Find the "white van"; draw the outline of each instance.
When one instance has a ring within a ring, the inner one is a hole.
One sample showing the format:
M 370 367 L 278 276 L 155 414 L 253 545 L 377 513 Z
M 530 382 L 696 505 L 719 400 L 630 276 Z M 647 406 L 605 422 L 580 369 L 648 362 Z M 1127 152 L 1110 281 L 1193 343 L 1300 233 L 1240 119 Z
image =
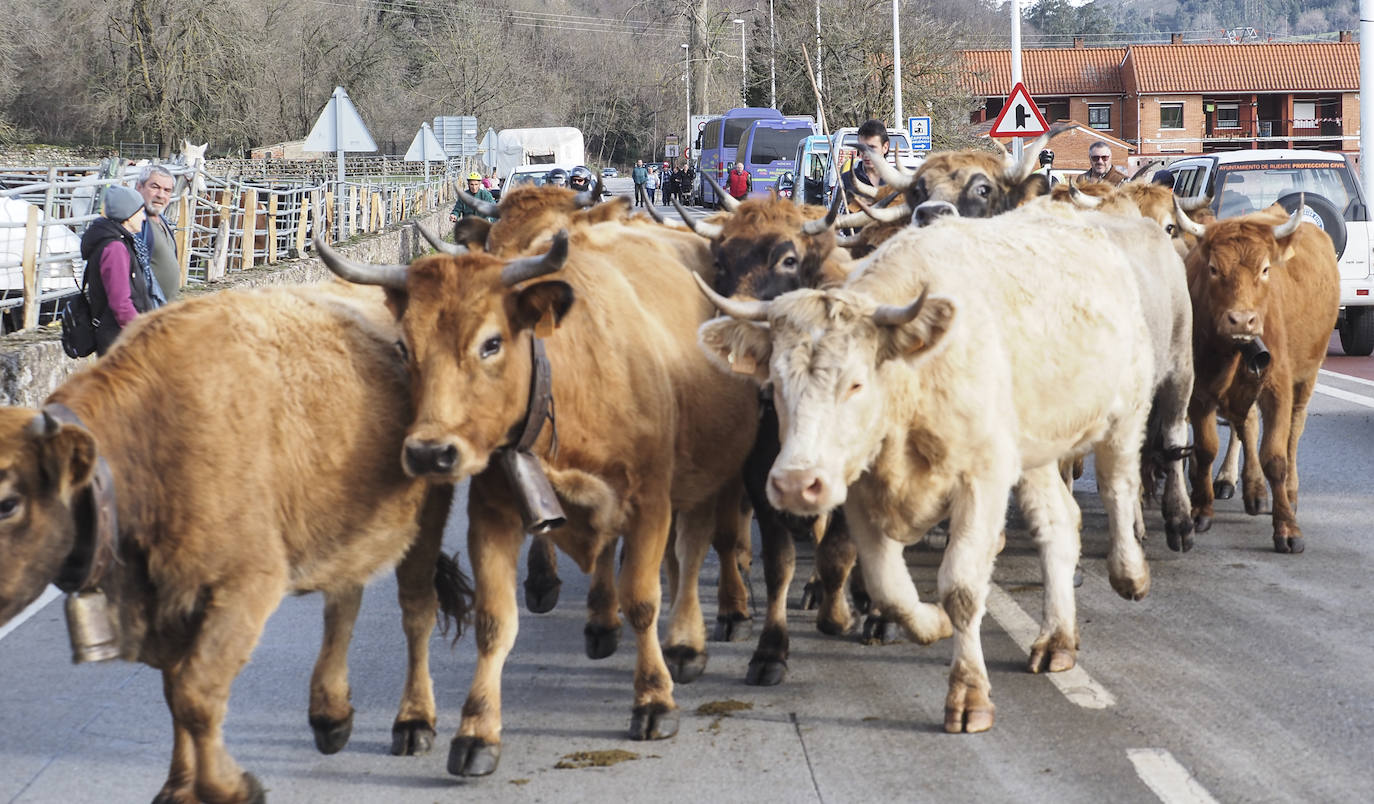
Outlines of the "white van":
M 853 160 L 861 158 L 858 152 L 858 128 L 848 127 L 835 130 L 830 136 L 830 150 L 826 176 L 825 205 L 829 205 L 840 174 L 849 169 Z M 910 171 L 917 169 L 925 159 L 925 152 L 913 150 L 906 132 L 899 129 L 887 128 L 889 139 L 888 163 L 900 165 Z
M 1185 200 L 1209 196 L 1218 219 L 1231 217 L 1266 208 L 1277 201 L 1294 210 L 1299 192 L 1304 194 L 1304 216 L 1330 234 L 1336 249 L 1341 278 L 1341 311 L 1337 326 L 1343 350 L 1349 355 L 1367 356 L 1374 352 L 1374 281 L 1369 207 L 1358 181 L 1358 175 L 1344 155 L 1338 152 L 1285 149 L 1265 149 L 1213 153 L 1180 158 L 1167 166 L 1174 175 L 1174 193 Z

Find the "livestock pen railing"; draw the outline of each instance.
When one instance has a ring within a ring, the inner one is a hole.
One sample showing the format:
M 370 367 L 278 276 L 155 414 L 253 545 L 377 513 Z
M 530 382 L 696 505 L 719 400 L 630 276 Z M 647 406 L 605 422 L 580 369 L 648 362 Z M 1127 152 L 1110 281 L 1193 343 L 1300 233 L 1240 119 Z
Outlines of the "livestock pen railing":
M 275 176 L 213 176 L 200 167 L 164 164 L 178 182 L 165 214 L 175 232 L 182 284 L 217 280 L 230 273 L 305 254 L 308 243 L 320 232 L 332 243 L 368 233 L 453 202 L 451 184 L 458 165 L 448 165 L 427 182 L 421 176 L 396 172 L 349 177 L 343 183 L 323 178 L 296 180 Z M 52 318 L 61 299 L 77 292 L 86 266 L 80 254 L 80 233 L 98 217 L 104 190 L 114 184 L 133 185 L 139 167 L 81 166 L 29 169 L 0 167 L 0 274 L 5 280 L 0 292 L 0 309 L 5 331 L 32 327 Z M 395 167 L 385 158 L 377 158 L 379 170 Z

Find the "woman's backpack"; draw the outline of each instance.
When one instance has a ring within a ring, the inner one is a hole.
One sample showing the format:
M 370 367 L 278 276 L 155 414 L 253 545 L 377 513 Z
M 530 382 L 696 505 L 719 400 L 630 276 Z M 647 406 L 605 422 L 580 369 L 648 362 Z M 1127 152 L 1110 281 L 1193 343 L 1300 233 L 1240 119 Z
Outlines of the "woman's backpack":
M 99 319 L 94 316 L 86 292 L 86 275 L 83 270 L 83 279 L 78 294 L 64 302 L 60 310 L 61 330 L 61 343 L 66 354 L 73 359 L 87 356 L 96 351 L 97 345 L 96 333 L 100 323 Z

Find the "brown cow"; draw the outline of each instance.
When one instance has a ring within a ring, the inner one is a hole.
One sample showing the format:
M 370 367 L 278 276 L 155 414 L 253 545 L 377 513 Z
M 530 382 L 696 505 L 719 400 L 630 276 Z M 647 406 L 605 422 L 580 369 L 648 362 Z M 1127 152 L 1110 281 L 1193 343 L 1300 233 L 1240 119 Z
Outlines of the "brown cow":
M 1273 543 L 1277 552 L 1298 553 L 1304 549 L 1303 535 L 1296 521 L 1298 482 L 1297 447 L 1304 428 L 1308 404 L 1339 308 L 1339 274 L 1331 238 L 1317 226 L 1301 221 L 1301 202 L 1290 217 L 1277 205 L 1261 212 L 1204 224 L 1182 223 L 1200 241 L 1185 260 L 1194 310 L 1194 342 L 1197 379 L 1189 412 L 1196 438 L 1196 458 L 1191 467 L 1193 513 L 1199 533 L 1211 527 L 1214 494 L 1209 472 L 1218 450 L 1216 412 L 1226 417 L 1246 448 L 1243 483 L 1247 513 L 1259 513 L 1266 478 L 1272 494 Z M 1262 438 L 1257 455 L 1249 410 L 1257 402 L 1263 422 Z
M 631 218 L 627 198 L 594 205 L 595 191 L 576 193 L 568 189 L 521 187 L 505 195 L 499 207 L 464 195 L 466 201 L 497 220 L 468 223 L 454 232 L 467 244 L 499 257 L 513 258 L 542 245 L 559 230 L 592 231 L 603 225 L 618 238 L 615 248 L 628 255 L 668 252 L 663 267 L 683 265 L 709 279 L 715 272 L 710 252 L 700 238 L 683 229 L 665 229 L 641 217 Z M 672 611 L 664 642 L 664 654 L 674 681 L 687 684 L 703 674 L 708 660 L 697 582 L 709 535 L 720 560 L 718 610 L 713 638 L 720 642 L 748 639 L 752 622 L 745 579 L 751 559 L 749 521 L 737 500 L 721 500 L 713 531 L 686 530 L 686 540 L 672 536 L 666 562 Z M 594 660 L 611 656 L 617 648 L 619 625 L 613 563 L 598 564 L 588 596 L 589 621 L 585 631 L 587 655 Z M 553 544 L 548 535 L 536 535 L 530 544 L 525 592 L 526 607 L 535 612 L 549 611 L 556 603 L 560 585 Z M 436 248 L 452 253 L 452 249 L 421 228 Z
M 476 580 L 477 667 L 447 766 L 454 775 L 487 775 L 497 767 L 501 748 L 501 671 L 516 636 L 515 571 L 524 531 L 517 492 L 493 459 L 526 421 L 536 346 L 542 343 L 552 369 L 557 447 L 547 426 L 532 449 L 566 512 L 567 524 L 551 532 L 551 539 L 585 571 L 615 562 L 614 544 L 623 543 L 618 579 L 619 604 L 637 635 L 631 739 L 662 739 L 677 733 L 678 713 L 656 628 L 661 595 L 659 573 L 675 510 L 680 534 L 710 530 L 720 497 L 736 486 L 757 425 L 757 394 L 747 381 L 715 371 L 695 347 L 696 328 L 711 315 L 711 305 L 691 292 L 693 279 L 659 237 L 639 237 L 633 224 L 607 224 L 556 234 L 546 255 L 505 261 L 484 253 L 424 256 L 408 266 L 367 266 L 340 259 L 324 244 L 317 245 L 332 270 L 352 281 L 383 285 L 402 329 L 417 407 L 401 460 L 409 473 L 449 484 L 471 476 L 468 543 Z
M 232 682 L 247 661 L 266 620 L 286 593 L 324 592 L 326 637 L 311 683 L 310 720 L 322 751 L 341 749 L 352 721 L 345 652 L 365 581 L 396 561 L 410 660 L 406 691 L 393 729 L 397 754 L 427 750 L 436 720 L 427 650 L 436 612 L 435 567 L 452 488 L 409 479 L 397 463 L 412 407 L 391 327 L 379 299 L 366 303 L 350 291 L 315 287 L 225 292 L 185 300 L 137 320 L 104 358 L 54 391 L 44 409 L 0 408 L 0 598 L 0 623 L 29 603 L 91 544 L 92 481 L 107 464 L 117 502 L 117 524 L 107 571 L 78 572 L 69 587 L 101 589 L 116 607 L 119 654 L 161 669 L 175 734 L 171 769 L 157 801 L 262 801 L 263 789 L 225 750 L 221 730 Z M 206 343 L 215 343 L 215 360 L 205 360 Z

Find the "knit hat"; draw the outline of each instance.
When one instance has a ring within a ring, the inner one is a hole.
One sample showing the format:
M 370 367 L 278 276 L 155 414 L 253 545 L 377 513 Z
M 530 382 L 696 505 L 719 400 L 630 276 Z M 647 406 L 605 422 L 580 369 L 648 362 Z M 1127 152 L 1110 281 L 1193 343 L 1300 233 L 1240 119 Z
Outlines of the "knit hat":
M 122 223 L 135 215 L 144 205 L 144 199 L 137 191 L 122 185 L 113 185 L 106 189 L 104 197 L 105 216 L 117 222 Z

